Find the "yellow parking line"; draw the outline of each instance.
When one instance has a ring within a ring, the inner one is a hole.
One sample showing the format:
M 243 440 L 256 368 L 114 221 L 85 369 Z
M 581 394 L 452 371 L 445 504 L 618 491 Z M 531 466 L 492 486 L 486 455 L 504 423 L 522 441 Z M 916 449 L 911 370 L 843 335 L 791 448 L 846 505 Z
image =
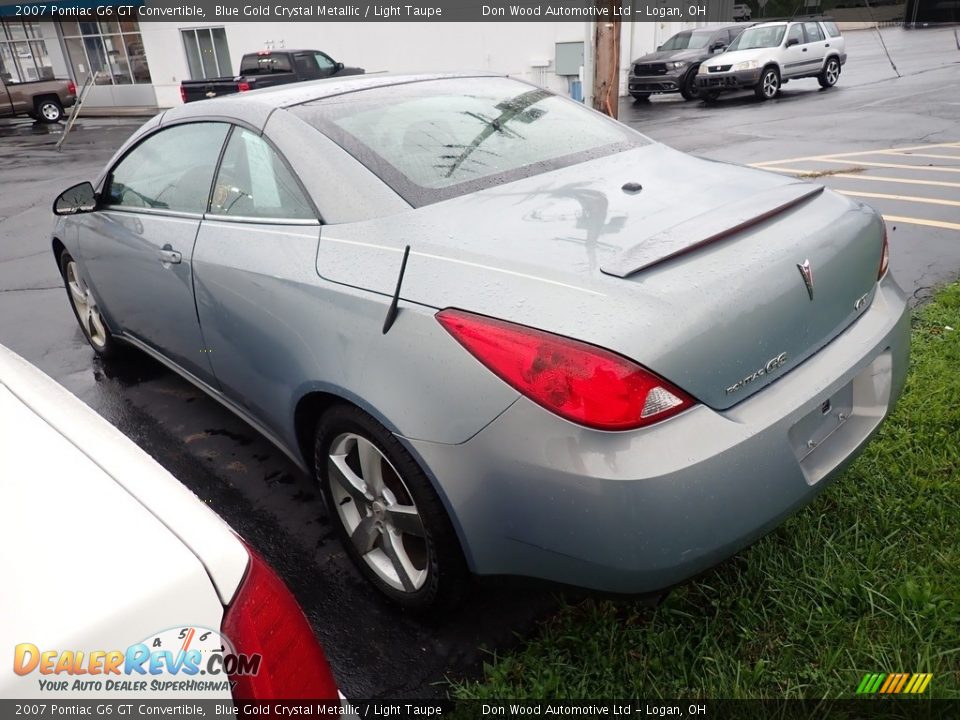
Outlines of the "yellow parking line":
M 921 197 L 856 191 L 834 190 L 840 194 L 850 196 L 869 198 L 884 199 L 911 202 L 960 207 L 960 201 Z
M 879 151 L 875 154 L 880 154 L 889 156 L 906 157 L 911 157 L 937 159 L 955 160 L 960 161 L 960 154 L 956 155 L 927 154 L 915 153 L 906 153 L 891 151 Z
M 960 188 L 960 183 L 954 182 L 916 179 L 894 178 L 891 177 L 849 173 L 837 173 L 828 176 L 832 178 L 839 178 L 870 181 L 885 182 L 902 184 L 932 186 L 954 188 Z
M 786 168 L 754 165 L 753 165 L 751 167 L 763 170 L 792 174 L 814 174 L 819 171 L 812 169 L 804 169 Z
M 872 151 L 855 151 L 857 152 L 842 153 L 827 155 L 806 156 L 787 159 L 755 163 L 754 166 L 759 166 L 774 165 L 807 160 L 814 160 L 826 157 L 834 158 L 851 157 L 867 154 L 871 154 Z M 960 148 L 960 142 L 933 144 L 887 149 L 890 151 L 903 151 L 929 149 L 941 147 Z
M 942 221 L 924 219 L 900 216 L 887 215 L 883 215 L 884 220 L 888 222 L 895 222 L 925 226 L 951 230 L 955 230 L 960 231 L 960 223 L 953 223 Z
M 940 172 L 960 173 L 960 168 L 950 168 L 934 166 L 923 166 L 888 163 L 868 162 L 859 160 L 855 163 L 860 166 L 916 170 Z M 849 164 L 848 160 L 838 160 L 826 157 L 818 158 L 815 161 L 838 164 Z

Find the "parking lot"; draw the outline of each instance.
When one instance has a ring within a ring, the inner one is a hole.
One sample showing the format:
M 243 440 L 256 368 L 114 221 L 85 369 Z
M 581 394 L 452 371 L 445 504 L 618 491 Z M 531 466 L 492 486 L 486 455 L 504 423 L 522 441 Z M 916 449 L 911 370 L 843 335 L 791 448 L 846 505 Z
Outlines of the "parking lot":
M 50 204 L 57 192 L 78 181 L 92 180 L 140 119 L 81 119 L 61 153 L 53 148 L 62 130 L 16 120 L 0 123 L 0 342 L 39 366 L 127 434 L 222 515 L 280 571 L 302 603 L 346 694 L 361 698 L 444 695 L 444 677 L 475 674 L 487 651 L 511 646 L 557 605 L 554 590 L 499 581 L 483 587 L 458 610 L 425 620 L 407 616 L 376 596 L 351 567 L 323 514 L 319 494 L 280 452 L 195 388 L 146 358 L 121 368 L 95 361 L 73 318 L 49 248 Z M 891 230 L 892 273 L 919 303 L 932 288 L 960 275 L 960 96 L 960 55 L 951 29 L 906 31 L 894 28 L 883 31 L 898 77 L 873 31 L 848 34 L 849 60 L 837 88 L 822 92 L 814 79 L 790 83 L 776 100 L 762 104 L 746 93 L 722 98 L 712 106 L 665 96 L 644 104 L 623 100 L 619 119 L 659 141 L 694 154 L 812 180 L 879 209 Z

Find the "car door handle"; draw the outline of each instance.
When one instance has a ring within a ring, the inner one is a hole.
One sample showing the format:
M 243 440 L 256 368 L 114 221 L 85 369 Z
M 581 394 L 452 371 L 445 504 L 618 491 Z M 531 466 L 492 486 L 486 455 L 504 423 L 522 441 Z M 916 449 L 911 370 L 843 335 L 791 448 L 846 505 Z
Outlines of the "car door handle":
M 803 52 L 807 52 L 808 50 L 808 48 L 803 48 L 802 50 Z
M 159 259 L 166 264 L 180 264 L 182 261 L 182 255 L 179 251 L 174 251 L 170 245 L 166 245 L 159 253 Z
M 830 47 L 830 43 L 826 43 L 825 46 L 826 47 Z

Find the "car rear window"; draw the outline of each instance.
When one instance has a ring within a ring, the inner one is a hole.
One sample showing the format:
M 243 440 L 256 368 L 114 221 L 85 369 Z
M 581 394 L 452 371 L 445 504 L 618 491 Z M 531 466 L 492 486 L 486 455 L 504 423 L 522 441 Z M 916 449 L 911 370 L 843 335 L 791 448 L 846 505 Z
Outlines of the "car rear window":
M 280 72 L 291 72 L 292 68 L 288 54 L 281 54 L 277 55 L 266 53 L 264 54 L 250 55 L 244 56 L 241 63 L 240 74 L 248 76 L 255 75 L 263 75 Z
M 453 78 L 392 85 L 325 98 L 289 108 L 292 112 L 331 138 L 415 207 L 425 205 L 649 143 L 644 136 L 579 104 L 532 85 L 505 78 Z

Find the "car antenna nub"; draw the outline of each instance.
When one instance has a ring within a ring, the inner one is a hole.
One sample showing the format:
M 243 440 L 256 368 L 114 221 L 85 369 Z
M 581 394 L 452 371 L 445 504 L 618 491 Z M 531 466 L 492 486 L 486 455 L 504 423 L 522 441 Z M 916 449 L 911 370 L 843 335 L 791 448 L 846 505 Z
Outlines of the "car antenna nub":
M 410 246 L 406 245 L 404 251 L 400 269 L 395 290 L 383 324 L 382 333 L 385 335 L 390 329 L 394 323 L 398 313 L 398 305 L 401 288 L 404 275 L 410 250 Z

